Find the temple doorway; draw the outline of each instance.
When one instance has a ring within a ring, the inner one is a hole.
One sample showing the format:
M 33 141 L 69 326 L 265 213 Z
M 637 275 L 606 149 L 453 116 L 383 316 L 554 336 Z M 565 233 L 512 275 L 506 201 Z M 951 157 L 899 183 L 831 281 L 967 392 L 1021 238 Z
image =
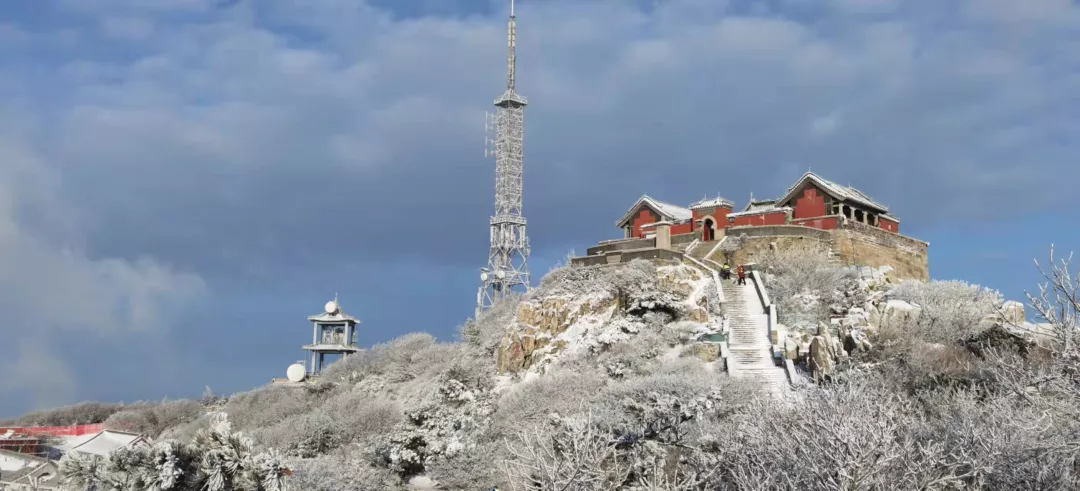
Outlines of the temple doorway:
M 707 242 L 714 240 L 714 234 L 715 224 L 711 218 L 706 218 L 703 222 L 703 241 Z

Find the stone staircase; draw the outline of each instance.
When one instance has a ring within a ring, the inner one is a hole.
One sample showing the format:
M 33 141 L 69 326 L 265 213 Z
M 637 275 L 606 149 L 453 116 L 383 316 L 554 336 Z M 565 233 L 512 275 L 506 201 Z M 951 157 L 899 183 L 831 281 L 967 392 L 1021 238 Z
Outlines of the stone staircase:
M 700 261 L 704 260 L 708 254 L 719 242 L 719 240 L 710 241 L 698 242 L 690 252 L 690 256 Z
M 725 297 L 724 313 L 729 325 L 728 347 L 730 352 L 730 357 L 728 361 L 730 375 L 735 378 L 743 378 L 758 381 L 761 387 L 768 392 L 777 395 L 783 395 L 790 389 L 786 370 L 774 363 L 771 351 L 771 344 L 768 338 L 768 314 L 764 311 L 753 283 L 749 279 L 746 285 L 738 285 L 731 280 L 721 282 Z

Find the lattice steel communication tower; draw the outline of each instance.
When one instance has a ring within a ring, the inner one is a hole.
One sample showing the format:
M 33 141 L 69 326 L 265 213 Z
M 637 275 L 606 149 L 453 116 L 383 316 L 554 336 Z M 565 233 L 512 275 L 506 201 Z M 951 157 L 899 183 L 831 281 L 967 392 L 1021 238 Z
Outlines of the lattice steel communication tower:
M 500 299 L 516 289 L 527 291 L 530 285 L 530 276 L 527 262 L 530 250 L 526 230 L 526 220 L 522 213 L 524 109 L 527 104 L 526 98 L 516 93 L 516 21 L 512 0 L 508 28 L 508 70 L 506 91 L 493 102 L 496 107 L 495 116 L 488 115 L 485 130 L 489 132 L 494 129 L 495 139 L 486 138 L 485 157 L 494 155 L 496 163 L 495 196 L 495 215 L 490 218 L 490 248 L 488 266 L 481 269 L 481 284 L 477 296 L 477 315 L 490 308 Z

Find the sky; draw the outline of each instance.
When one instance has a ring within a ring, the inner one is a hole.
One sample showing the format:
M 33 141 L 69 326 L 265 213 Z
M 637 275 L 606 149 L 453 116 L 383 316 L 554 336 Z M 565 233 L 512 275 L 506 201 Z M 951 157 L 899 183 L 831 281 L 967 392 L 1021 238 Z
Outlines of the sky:
M 368 346 L 421 330 L 447 341 L 473 312 L 493 208 L 494 162 L 484 158 L 484 114 L 505 87 L 507 1 L 473 0 L 0 0 L 0 374 L 0 417 L 86 400 L 132 401 L 200 396 L 205 386 L 222 395 L 266 384 L 300 358 L 311 328 L 306 319 L 337 294 L 345 311 L 362 319 L 359 343 Z M 719 194 L 743 206 L 749 197 L 779 196 L 808 169 L 872 195 L 901 219 L 901 233 L 930 242 L 931 276 L 981 283 L 1017 300 L 1039 287 L 1033 259 L 1045 260 L 1053 243 L 1060 252 L 1080 249 L 1076 156 L 1080 140 L 1080 7 L 1071 0 L 519 0 L 518 90 L 531 101 L 526 111 L 524 210 L 529 221 L 534 281 L 573 253 L 621 234 L 613 224 L 641 194 L 680 204 Z

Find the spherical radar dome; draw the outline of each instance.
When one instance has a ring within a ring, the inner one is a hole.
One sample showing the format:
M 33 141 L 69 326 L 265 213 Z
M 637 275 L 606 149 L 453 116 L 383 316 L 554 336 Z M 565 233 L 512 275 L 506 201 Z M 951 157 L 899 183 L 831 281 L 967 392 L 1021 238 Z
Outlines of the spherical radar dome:
M 338 312 L 339 308 L 338 304 L 336 300 L 333 300 L 326 303 L 324 309 L 327 314 L 334 314 Z
M 299 382 L 303 381 L 306 376 L 306 368 L 302 363 L 296 363 L 288 367 L 286 375 L 289 381 L 294 382 Z

